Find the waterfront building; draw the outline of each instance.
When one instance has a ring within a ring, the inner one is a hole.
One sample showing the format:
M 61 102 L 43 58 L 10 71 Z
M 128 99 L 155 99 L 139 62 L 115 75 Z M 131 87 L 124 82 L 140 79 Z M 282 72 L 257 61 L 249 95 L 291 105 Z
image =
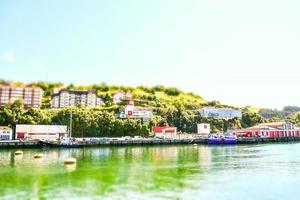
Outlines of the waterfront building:
M 123 101 L 128 101 L 132 100 L 132 94 L 129 92 L 116 92 L 113 97 L 113 102 L 116 104 L 118 104 L 122 102 Z
M 13 136 L 12 129 L 10 127 L 6 126 L 0 126 L 0 140 L 12 140 L 12 134 Z
M 20 124 L 16 125 L 16 130 L 15 139 L 28 140 L 50 140 L 48 141 L 60 139 L 58 138 L 63 137 L 67 136 L 68 130 L 67 131 L 67 126 L 59 125 L 33 125 Z
M 241 118 L 242 116 L 242 114 L 240 110 L 238 110 L 227 108 L 217 108 L 209 107 L 205 107 L 199 110 L 199 114 L 203 117 L 218 119 L 223 119 L 227 120 L 235 118 Z
M 60 89 L 62 90 L 55 90 L 52 96 L 51 103 L 51 108 L 61 108 L 77 106 L 81 105 L 87 107 L 94 107 L 103 105 L 103 100 L 98 96 L 97 96 L 96 92 L 88 91 L 76 91 L 64 89 Z
M 153 131 L 155 135 L 155 137 L 165 139 L 176 139 L 177 133 L 177 128 L 175 127 L 162 126 L 158 126 L 153 128 Z
M 22 87 L 20 86 L 16 87 L 8 85 L 2 85 L 4 84 L 0 85 L 0 107 L 3 107 L 8 104 L 13 102 L 18 99 L 19 99 L 23 100 L 25 109 L 26 108 L 37 108 L 41 106 L 42 93 L 42 89 L 41 88 L 33 87 Z
M 273 122 L 271 123 L 264 123 L 248 128 L 245 129 L 233 130 L 233 134 L 239 137 L 265 137 L 263 138 L 272 137 L 300 137 L 300 128 L 295 127 L 292 123 L 288 122 Z

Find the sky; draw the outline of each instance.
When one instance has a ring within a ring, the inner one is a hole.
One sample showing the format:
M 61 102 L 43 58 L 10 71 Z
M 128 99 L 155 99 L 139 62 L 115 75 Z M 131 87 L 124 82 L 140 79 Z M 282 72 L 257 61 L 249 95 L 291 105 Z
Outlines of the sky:
M 36 81 L 61 82 L 66 84 L 85 85 L 104 82 L 110 85 L 145 86 L 164 85 L 170 87 L 177 87 L 185 91 L 198 94 L 208 100 L 217 100 L 223 103 L 238 106 L 250 106 L 281 109 L 284 105 L 300 105 L 300 11 L 300 0 L 292 0 L 149 0 L 63 0 L 42 1 L 38 0 L 0 0 L 0 79 L 15 81 L 32 82 Z

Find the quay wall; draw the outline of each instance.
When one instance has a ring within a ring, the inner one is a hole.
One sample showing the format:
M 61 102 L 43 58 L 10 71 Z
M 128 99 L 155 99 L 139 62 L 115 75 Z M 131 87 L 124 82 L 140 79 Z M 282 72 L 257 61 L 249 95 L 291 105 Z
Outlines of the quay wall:
M 239 138 L 238 140 L 238 144 L 255 144 L 270 143 L 274 143 L 291 142 L 300 142 L 300 137 L 268 137 L 264 138 L 256 137 L 245 137 L 243 138 Z
M 40 147 L 40 146 L 39 142 L 35 141 L 24 141 L 14 140 L 12 141 L 0 141 L 0 148 L 33 148 Z
M 142 145 L 165 145 L 188 144 L 200 144 L 207 145 L 207 139 L 200 138 L 198 139 L 183 139 L 167 140 L 169 139 L 162 140 L 152 139 L 130 140 L 121 140 L 99 141 L 88 141 L 80 143 L 82 147 L 108 146 L 119 146 Z M 300 142 L 300 137 L 290 137 L 264 138 L 248 137 L 243 138 L 239 138 L 237 144 L 258 144 L 271 143 L 296 142 Z M 42 147 L 40 143 L 35 141 L 0 141 L 0 148 L 40 148 Z

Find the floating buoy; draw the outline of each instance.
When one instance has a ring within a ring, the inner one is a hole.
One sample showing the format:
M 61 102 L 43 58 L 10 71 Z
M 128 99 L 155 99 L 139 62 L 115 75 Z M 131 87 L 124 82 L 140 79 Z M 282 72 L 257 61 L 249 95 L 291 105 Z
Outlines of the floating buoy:
M 17 151 L 13 154 L 18 155 L 23 155 L 23 151 L 17 150 L 19 151 Z
M 42 154 L 38 153 L 37 155 L 36 153 L 33 157 L 36 159 L 39 159 L 43 157 Z
M 194 144 L 192 145 L 197 146 L 199 144 Z
M 74 172 L 76 169 L 76 163 L 74 164 L 68 164 L 64 165 L 67 172 Z
M 64 162 L 64 164 L 68 165 L 71 164 L 76 164 L 76 159 L 74 158 L 67 158 Z

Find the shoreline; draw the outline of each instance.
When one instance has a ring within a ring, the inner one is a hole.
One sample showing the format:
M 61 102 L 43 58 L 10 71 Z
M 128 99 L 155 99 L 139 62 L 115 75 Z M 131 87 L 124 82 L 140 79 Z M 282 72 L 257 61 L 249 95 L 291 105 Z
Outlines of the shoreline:
M 173 139 L 175 140 L 167 139 L 162 140 L 152 139 L 128 140 L 121 140 L 99 141 L 92 141 L 94 142 L 89 141 L 82 143 L 77 147 L 46 147 L 49 148 L 79 148 L 90 147 L 113 146 L 129 146 L 138 145 L 142 146 L 149 145 L 167 145 L 188 144 L 192 144 L 207 145 L 207 139 L 203 139 L 197 138 L 199 139 Z M 253 137 L 251 138 L 238 138 L 238 141 L 236 145 L 243 144 L 255 144 L 276 143 L 283 143 L 296 142 L 300 142 L 300 137 L 283 137 L 261 138 Z M 36 141 L 0 141 L 0 149 L 9 148 L 45 148 L 40 142 Z M 225 145 L 213 145 L 216 146 L 227 146 Z

